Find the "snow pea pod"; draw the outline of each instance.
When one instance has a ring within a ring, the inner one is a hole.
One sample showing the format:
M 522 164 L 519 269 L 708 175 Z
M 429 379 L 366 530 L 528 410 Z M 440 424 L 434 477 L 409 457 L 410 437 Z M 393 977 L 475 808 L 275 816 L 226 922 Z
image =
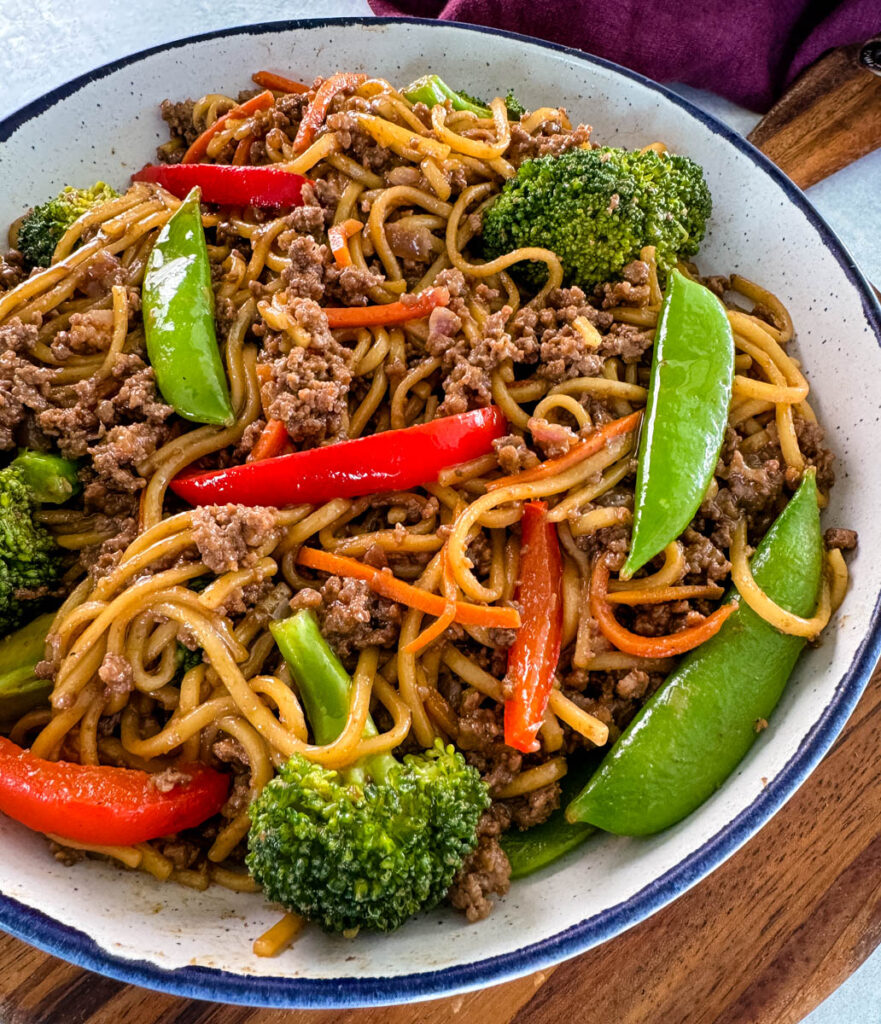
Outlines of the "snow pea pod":
M 781 696 L 806 639 L 779 632 L 741 601 L 716 635 L 686 657 L 639 712 L 603 760 L 600 768 L 566 810 L 568 820 L 590 823 L 609 832 L 626 835 L 651 835 L 683 819 L 703 802 L 727 779 L 755 741 L 757 722 L 767 720 Z M 809 470 L 796 493 L 761 542 L 750 564 L 755 580 L 772 600 L 798 615 L 809 616 L 815 611 L 821 580 L 824 554 L 814 472 Z
M 620 577 L 628 579 L 684 530 L 700 505 L 712 477 L 724 439 L 732 391 L 734 364 L 734 345 L 730 325 L 722 304 L 707 288 L 674 270 L 669 277 L 655 338 L 647 404 L 640 438 L 631 547 Z
M 194 188 L 162 229 L 149 255 L 144 280 L 142 301 L 147 350 L 160 393 L 181 417 L 196 422 L 215 425 L 230 425 L 234 418 L 230 402 L 228 384 L 221 359 L 215 331 L 214 302 L 209 261 L 200 213 L 200 189 Z

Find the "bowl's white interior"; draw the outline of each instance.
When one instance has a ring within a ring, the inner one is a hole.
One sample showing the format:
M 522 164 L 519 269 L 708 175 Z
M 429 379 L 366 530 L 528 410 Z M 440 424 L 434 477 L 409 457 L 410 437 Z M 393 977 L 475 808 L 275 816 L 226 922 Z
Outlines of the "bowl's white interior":
M 806 653 L 767 731 L 722 790 L 680 826 L 648 841 L 599 837 L 547 872 L 516 884 L 487 921 L 471 926 L 446 909 L 413 921 L 395 935 L 344 941 L 312 930 L 277 960 L 260 960 L 251 953 L 252 940 L 278 917 L 259 897 L 234 894 L 219 888 L 197 893 L 93 862 L 66 869 L 50 858 L 43 840 L 5 819 L 0 820 L 0 891 L 88 933 L 109 952 L 170 968 L 195 964 L 248 974 L 334 979 L 356 976 L 393 976 L 466 964 L 528 946 L 621 903 L 689 856 L 752 802 L 793 756 L 822 713 L 866 632 L 879 587 L 879 568 L 871 553 L 881 547 L 881 475 L 864 471 L 876 461 L 881 350 L 864 316 L 860 296 L 807 218 L 750 158 L 663 95 L 617 73 L 538 46 L 450 27 L 399 24 L 326 26 L 305 30 L 239 34 L 166 50 L 96 79 L 21 126 L 0 148 L 0 224 L 69 183 L 87 183 L 101 177 L 122 188 L 128 174 L 153 158 L 155 145 L 165 136 L 156 105 L 165 97 L 180 98 L 218 91 L 237 93 L 257 68 L 277 69 L 303 79 L 342 68 L 370 71 L 402 84 L 430 69 L 474 93 L 491 96 L 513 86 L 527 106 L 564 104 L 575 118 L 595 125 L 594 139 L 632 146 L 659 139 L 703 163 L 715 198 L 714 220 L 699 261 L 706 272 L 739 272 L 768 286 L 791 308 L 798 330 L 797 348 L 814 388 L 812 402 L 829 430 L 829 442 L 839 457 L 838 482 L 824 522 L 859 529 L 861 549 L 852 563 L 853 583 L 846 604 L 819 648 Z

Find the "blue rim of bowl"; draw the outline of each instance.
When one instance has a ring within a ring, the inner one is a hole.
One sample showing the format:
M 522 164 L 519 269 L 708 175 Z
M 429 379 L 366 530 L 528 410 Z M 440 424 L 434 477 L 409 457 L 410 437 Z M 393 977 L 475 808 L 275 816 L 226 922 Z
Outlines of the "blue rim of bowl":
M 7 896 L 0 895 L 0 929 L 66 961 L 117 980 L 184 997 L 264 1007 L 323 1009 L 404 1003 L 487 986 L 556 964 L 615 936 L 652 914 L 711 872 L 764 825 L 822 759 L 857 704 L 881 652 L 881 594 L 872 611 L 871 626 L 825 710 L 790 760 L 753 802 L 688 857 L 628 899 L 543 941 L 471 964 L 402 976 L 320 979 L 241 975 L 218 969 L 192 966 L 167 971 L 147 962 L 120 958 L 105 951 L 87 935 Z M 861 296 L 864 313 L 881 346 L 881 310 L 869 285 L 838 238 L 797 187 L 771 161 L 736 132 L 689 101 L 640 74 L 579 50 L 499 29 L 422 18 L 348 17 L 267 22 L 218 30 L 155 46 L 109 63 L 56 88 L 0 121 L 0 144 L 19 127 L 88 84 L 157 53 L 217 38 L 329 27 L 413 24 L 499 36 L 554 51 L 614 72 L 659 93 L 744 153 L 779 185 L 790 201 L 801 210 Z

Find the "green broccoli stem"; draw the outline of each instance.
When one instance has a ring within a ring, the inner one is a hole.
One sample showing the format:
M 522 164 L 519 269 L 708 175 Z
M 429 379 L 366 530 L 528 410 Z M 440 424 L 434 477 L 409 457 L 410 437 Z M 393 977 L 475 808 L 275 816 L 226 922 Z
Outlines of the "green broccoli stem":
M 10 465 L 20 470 L 24 480 L 33 493 L 35 500 L 41 503 L 60 504 L 66 501 L 81 489 L 81 484 L 78 478 L 78 467 L 76 462 L 54 454 L 22 449 Z
M 271 623 L 270 629 L 296 683 L 316 743 L 322 745 L 332 743 L 342 733 L 350 713 L 351 678 L 322 635 L 315 614 L 307 609 L 301 609 L 289 618 Z M 389 753 L 367 756 L 343 773 L 348 782 L 361 783 L 367 778 L 382 782 L 399 762 Z M 363 732 L 364 737 L 376 736 L 378 731 L 369 713 Z
M 411 83 L 403 92 L 406 99 L 415 104 L 421 102 L 430 108 L 449 100 L 454 110 L 469 111 L 482 118 L 488 118 L 492 116 L 491 110 L 486 106 L 475 102 L 470 98 L 455 91 L 436 75 L 427 75 Z

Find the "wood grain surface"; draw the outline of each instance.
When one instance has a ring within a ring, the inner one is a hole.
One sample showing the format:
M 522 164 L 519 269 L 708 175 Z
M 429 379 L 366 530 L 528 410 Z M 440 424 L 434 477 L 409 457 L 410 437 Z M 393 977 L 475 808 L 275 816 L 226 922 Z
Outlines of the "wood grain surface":
M 800 791 L 751 841 L 706 880 L 648 920 L 598 948 L 557 967 L 474 993 L 407 1006 L 346 1011 L 276 1011 L 227 1006 L 172 997 L 113 981 L 63 963 L 8 936 L 0 935 L 0 1024 L 459 1024 L 547 1024 L 550 1020 L 596 1024 L 796 1024 L 849 976 L 881 941 L 881 670 L 877 672 L 837 743 Z M 855 66 L 853 51 L 835 51 L 763 120 L 750 138 L 804 188 L 881 144 L 881 79 Z

